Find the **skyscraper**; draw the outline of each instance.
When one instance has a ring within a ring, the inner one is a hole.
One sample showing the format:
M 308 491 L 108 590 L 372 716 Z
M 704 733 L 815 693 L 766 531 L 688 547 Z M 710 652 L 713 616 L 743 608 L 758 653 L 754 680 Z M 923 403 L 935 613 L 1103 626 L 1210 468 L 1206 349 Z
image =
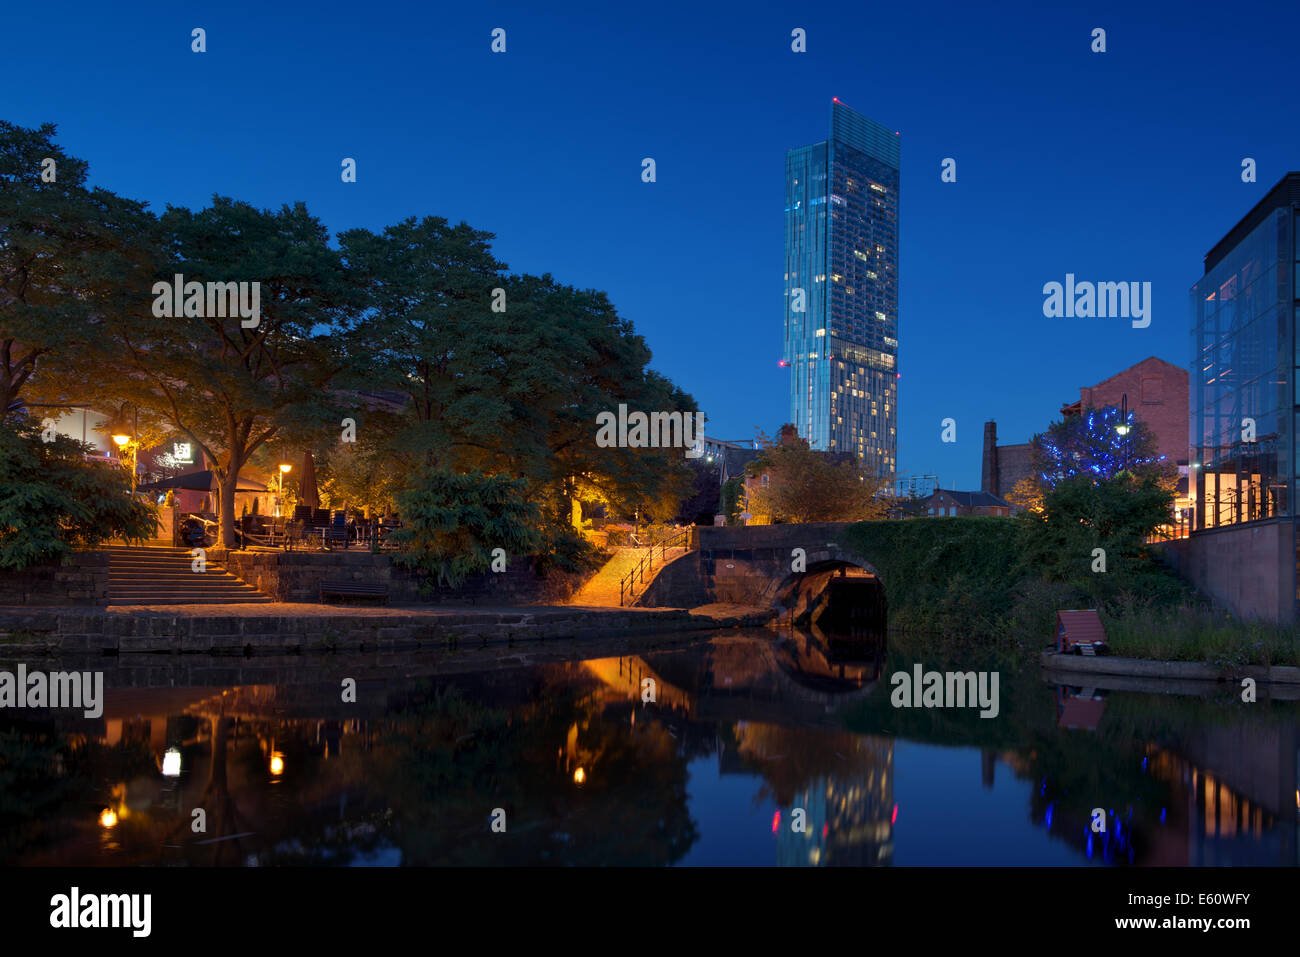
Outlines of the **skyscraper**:
M 814 449 L 855 453 L 865 468 L 890 477 L 896 468 L 898 244 L 899 235 L 900 135 L 847 108 L 836 99 L 832 101 L 830 135 L 826 141 L 788 151 L 786 161 L 785 249 L 786 253 L 784 358 L 791 372 L 790 419 Z

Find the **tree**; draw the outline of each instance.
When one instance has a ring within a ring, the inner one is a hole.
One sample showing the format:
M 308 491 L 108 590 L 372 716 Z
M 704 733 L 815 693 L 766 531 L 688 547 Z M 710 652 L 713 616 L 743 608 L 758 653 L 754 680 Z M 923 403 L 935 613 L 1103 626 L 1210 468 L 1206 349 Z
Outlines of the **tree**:
M 391 460 L 381 447 L 376 446 L 366 432 L 361 431 L 357 442 L 324 447 L 318 460 L 319 489 L 332 502 L 347 502 L 350 508 L 366 508 L 373 514 L 395 507 L 397 493 L 403 488 L 409 476 L 394 468 Z
M 734 476 L 722 485 L 720 495 L 719 510 L 724 516 L 728 526 L 741 525 L 740 515 L 742 510 L 742 500 L 744 492 L 744 482 L 740 476 Z
M 1025 476 L 1018 481 L 1005 499 L 1014 506 L 1041 512 L 1043 505 L 1043 493 L 1042 484 L 1036 476 Z
M 1125 470 L 1140 478 L 1149 476 L 1163 482 L 1171 488 L 1176 480 L 1176 466 L 1159 455 L 1156 436 L 1146 424 L 1137 420 L 1132 410 L 1124 422 L 1119 407 L 1108 406 L 1100 408 L 1086 408 L 1081 413 L 1065 417 L 1031 439 L 1031 461 L 1038 481 L 1044 489 L 1052 488 L 1061 481 L 1078 476 L 1085 476 L 1094 480 L 1110 480 Z
M 760 455 L 746 467 L 747 474 L 756 477 L 767 474 L 767 484 L 752 486 L 747 507 L 749 512 L 770 515 L 773 521 L 798 523 L 876 520 L 885 518 L 887 507 L 878 496 L 888 481 L 860 468 L 852 458 L 811 450 L 806 440 L 788 437 L 783 433 L 782 440 L 774 444 L 767 441 Z
M 682 502 L 678 509 L 676 520 L 683 524 L 697 524 L 712 525 L 719 506 L 720 482 L 720 464 L 702 459 L 697 459 L 690 462 L 693 481 L 689 496 Z
M 155 510 L 128 494 L 129 481 L 119 468 L 87 462 L 86 457 L 94 448 L 56 433 L 51 441 L 44 441 L 39 423 L 27 417 L 0 417 L 0 568 L 21 569 L 33 564 L 55 560 L 78 545 L 92 546 L 113 538 L 143 540 L 152 537 L 156 527 Z
M 641 513 L 662 521 L 673 516 L 693 481 L 682 449 L 600 448 L 596 443 L 596 415 L 619 408 L 694 413 L 694 401 L 648 367 L 651 355 L 643 339 L 616 312 L 603 293 L 563 286 L 548 276 L 508 276 L 490 251 L 491 234 L 428 216 L 422 220 L 409 219 L 378 234 L 354 229 L 339 237 L 345 261 L 366 293 L 365 307 L 349 325 L 350 348 L 375 358 L 346 383 L 404 396 L 401 413 L 368 415 L 365 428 L 378 431 L 394 463 L 409 473 L 426 466 L 507 475 L 525 481 L 526 497 L 542 506 L 542 521 L 557 528 L 569 525 L 574 500 L 603 503 L 618 514 Z
M 1127 576 L 1145 568 L 1146 536 L 1169 519 L 1174 494 L 1154 476 L 1138 477 L 1126 472 L 1113 477 L 1094 480 L 1082 474 L 1063 479 L 1044 493 L 1041 512 L 1026 511 L 1019 516 L 1028 535 L 1025 553 L 1029 566 L 1040 570 L 1045 579 L 1086 585 L 1091 591 L 1093 585 L 1104 582 L 1122 586 Z M 1104 550 L 1104 572 L 1097 556 L 1095 549 Z
M 493 288 L 501 288 L 504 265 L 491 256 L 490 235 L 462 223 L 452 227 L 443 217 L 411 218 L 376 234 L 364 229 L 346 230 L 339 238 L 344 262 L 365 295 L 364 308 L 352 317 L 347 329 L 350 353 L 369 356 L 363 367 L 354 367 L 344 381 L 358 388 L 392 392 L 405 396 L 405 415 L 384 421 L 379 415 L 369 427 L 385 428 L 389 450 L 406 469 L 484 467 L 509 426 L 511 390 L 505 388 L 503 355 L 510 347 L 504 327 L 491 310 Z
M 397 498 L 404 524 L 390 537 L 403 548 L 394 561 L 420 570 L 436 579 L 440 585 L 457 586 L 469 575 L 489 568 L 492 549 L 503 548 L 507 556 L 533 555 L 541 550 L 540 515 L 536 506 L 525 499 L 523 482 L 502 476 L 486 476 L 479 472 L 457 473 L 445 468 L 424 469 Z
M 337 254 L 327 247 L 327 232 L 301 203 L 272 212 L 216 196 L 211 207 L 198 212 L 170 206 L 161 221 L 168 263 L 153 279 L 170 283 L 173 274 L 182 274 L 186 283 L 258 283 L 260 311 L 255 325 L 240 315 L 209 315 L 203 306 L 179 316 L 156 316 L 152 282 L 141 287 L 107 323 L 122 375 L 106 378 L 101 388 L 104 405 L 124 401 L 144 415 L 157 417 L 194 442 L 212 462 L 219 489 L 221 543 L 234 545 L 234 494 L 241 470 L 261 447 L 274 438 L 311 444 L 338 428 L 340 410 L 328 385 L 345 362 L 327 329 L 352 300 Z
M 155 220 L 140 203 L 121 198 L 106 190 L 86 188 L 88 163 L 69 155 L 54 142 L 55 125 L 27 129 L 0 121 L 0 413 L 17 406 L 21 398 L 57 404 L 81 397 L 81 387 L 103 374 L 104 352 L 99 327 L 105 313 L 132 291 L 140 264 L 148 259 L 149 234 Z

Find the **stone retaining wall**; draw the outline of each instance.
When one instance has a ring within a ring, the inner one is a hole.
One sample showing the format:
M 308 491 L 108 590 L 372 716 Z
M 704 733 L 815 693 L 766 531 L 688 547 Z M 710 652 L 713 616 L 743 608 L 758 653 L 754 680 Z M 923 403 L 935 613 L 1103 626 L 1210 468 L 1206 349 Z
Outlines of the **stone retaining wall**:
M 530 558 L 511 558 L 505 572 L 488 572 L 468 578 L 457 588 L 439 588 L 425 582 L 425 577 L 394 565 L 391 554 L 356 550 L 324 552 L 288 552 L 228 551 L 217 547 L 208 551 L 210 560 L 223 563 L 231 573 L 279 602 L 319 602 L 319 584 L 325 580 L 381 584 L 388 586 L 389 600 L 395 603 L 420 603 L 515 605 L 563 601 L 575 589 L 579 578 L 558 572 L 538 575 Z
M 108 596 L 109 557 L 107 552 L 87 551 L 73 551 L 63 557 L 62 561 L 28 568 L 21 571 L 0 570 L 0 605 L 76 605 L 81 606 L 106 604 Z
M 744 614 L 714 616 L 694 615 L 684 610 L 588 610 L 559 607 L 475 612 L 283 617 L 241 616 L 212 617 L 37 611 L 0 613 L 0 657 L 35 655 L 160 653 L 230 654 L 272 653 L 387 652 L 477 644 L 592 637 L 607 637 L 706 630 L 762 623 L 760 619 Z

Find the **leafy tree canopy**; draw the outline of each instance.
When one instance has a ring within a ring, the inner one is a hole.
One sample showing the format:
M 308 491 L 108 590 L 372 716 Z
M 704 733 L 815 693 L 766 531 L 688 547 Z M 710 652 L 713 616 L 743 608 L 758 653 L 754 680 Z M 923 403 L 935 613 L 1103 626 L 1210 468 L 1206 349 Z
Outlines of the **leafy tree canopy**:
M 1031 440 L 1031 459 L 1038 481 L 1043 488 L 1053 488 L 1061 481 L 1081 476 L 1098 481 L 1112 479 L 1125 470 L 1139 477 L 1152 477 L 1171 486 L 1176 479 L 1176 466 L 1159 455 L 1156 435 L 1129 410 L 1126 421 L 1116 405 L 1100 408 L 1086 408 L 1079 414 L 1065 417 Z
M 870 473 L 848 458 L 810 449 L 806 440 L 785 438 L 775 443 L 762 439 L 763 448 L 759 456 L 746 467 L 747 475 L 756 478 L 767 475 L 767 484 L 751 483 L 747 511 L 769 516 L 773 521 L 799 523 L 875 520 L 885 518 L 887 507 L 877 494 L 888 484 L 887 480 Z

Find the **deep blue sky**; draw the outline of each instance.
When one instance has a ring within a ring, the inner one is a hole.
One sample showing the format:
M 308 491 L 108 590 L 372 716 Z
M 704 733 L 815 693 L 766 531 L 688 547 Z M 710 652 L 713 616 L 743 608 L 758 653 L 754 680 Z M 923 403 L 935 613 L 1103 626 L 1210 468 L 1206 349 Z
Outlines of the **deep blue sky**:
M 514 271 L 550 272 L 563 282 L 606 290 L 654 349 L 654 366 L 697 397 L 717 438 L 750 438 L 758 426 L 771 435 L 788 416 L 788 375 L 782 368 L 784 150 L 826 138 L 832 96 L 902 134 L 899 472 L 937 473 L 947 487 L 978 488 L 982 422 L 995 417 L 1002 442 L 1024 441 L 1088 386 L 1153 353 L 1185 367 L 1190 359 L 1188 288 L 1200 274 L 1203 254 L 1289 169 L 1300 168 L 1300 124 L 1296 120 L 1298 5 L 1201 3 L 986 3 L 582 4 L 556 0 L 538 11 L 505 4 L 223 2 L 8 4 L 3 25 L 6 81 L 0 89 L 0 117 L 26 126 L 55 121 L 64 147 L 90 162 L 93 183 L 162 208 L 168 203 L 202 207 L 217 192 L 270 208 L 300 199 L 335 232 L 433 213 L 496 233 L 495 251 Z M 1121 319 L 1044 319 L 1042 285 L 1069 272 L 1084 280 L 1153 282 L 1153 323 L 1140 331 Z M 190 53 L 190 29 L 207 29 L 208 53 Z M 940 443 L 940 420 L 958 420 L 957 444 Z M 359 161 L 357 184 L 339 181 L 344 156 Z M 641 158 L 657 159 L 658 182 L 641 183 Z M 489 52 L 494 27 L 507 29 L 507 54 Z M 1241 183 L 1241 160 L 1258 160 L 1258 183 Z M 1090 52 L 1092 28 L 1107 29 L 1107 53 Z M 944 157 L 958 160 L 956 184 L 939 181 Z M 794 27 L 807 29 L 808 53 L 789 50 Z

